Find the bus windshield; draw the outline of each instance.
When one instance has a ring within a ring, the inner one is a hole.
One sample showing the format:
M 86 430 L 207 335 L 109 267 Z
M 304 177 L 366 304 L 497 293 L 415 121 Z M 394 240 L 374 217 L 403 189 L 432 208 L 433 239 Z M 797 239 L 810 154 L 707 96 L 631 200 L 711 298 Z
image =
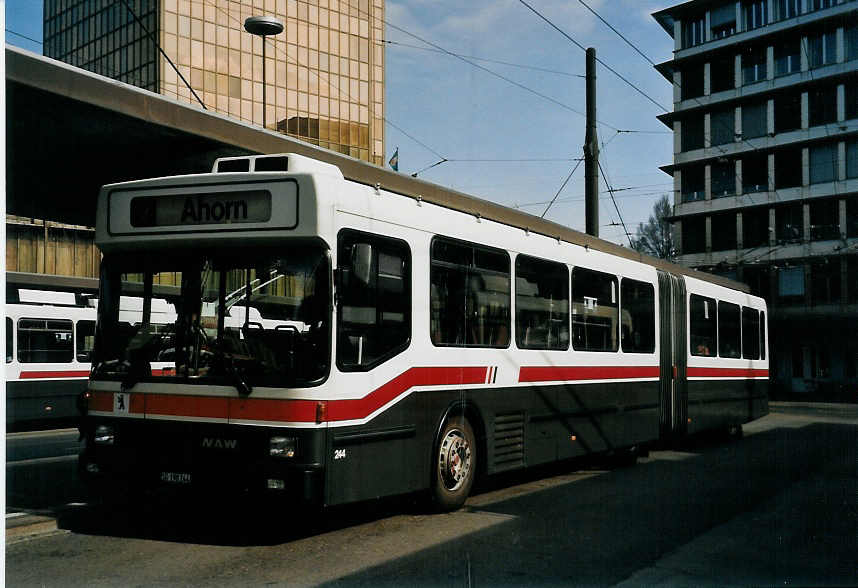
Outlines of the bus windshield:
M 322 383 L 329 371 L 331 308 L 330 266 L 327 252 L 321 245 L 314 244 L 270 249 L 241 249 L 196 251 L 191 255 L 172 251 L 148 252 L 144 255 L 116 254 L 103 258 L 98 319 L 92 369 L 93 379 L 121 380 L 126 389 L 141 381 L 174 381 L 233 385 L 243 394 L 249 394 L 254 386 L 300 387 Z

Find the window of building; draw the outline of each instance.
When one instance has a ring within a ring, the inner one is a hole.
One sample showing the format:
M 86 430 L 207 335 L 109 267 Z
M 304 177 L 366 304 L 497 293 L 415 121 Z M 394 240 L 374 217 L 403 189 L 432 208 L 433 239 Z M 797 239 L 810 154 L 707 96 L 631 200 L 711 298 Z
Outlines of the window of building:
M 858 25 L 852 24 L 844 28 L 845 46 L 845 59 L 848 61 L 858 59 Z
M 713 111 L 710 116 L 711 145 L 715 146 L 735 142 L 735 108 L 730 108 L 725 110 Z
M 690 338 L 690 351 L 693 356 L 715 356 L 717 349 L 717 305 L 714 299 L 697 295 L 691 293 L 690 298 L 689 318 Z
M 712 251 L 724 251 L 736 249 L 737 245 L 737 221 L 735 212 L 712 214 L 711 221 L 712 247 Z
M 687 48 L 701 44 L 705 42 L 705 16 L 701 16 L 687 19 L 682 23 L 683 39 L 683 48 Z
M 743 52 L 741 58 L 743 77 L 743 84 L 748 85 L 767 79 L 767 54 L 766 47 L 750 47 Z
M 797 345 L 793 345 L 791 352 L 791 358 L 792 378 L 804 378 L 804 347 Z
M 794 187 L 802 186 L 802 153 L 800 148 L 793 148 L 780 150 L 775 152 L 775 188 L 780 189 Z
M 742 307 L 742 358 L 755 360 L 760 358 L 760 345 L 761 341 L 760 334 L 760 313 L 755 309 L 746 307 Z
M 812 305 L 833 304 L 839 303 L 841 298 L 841 273 L 840 260 L 837 256 L 832 258 L 815 259 L 810 265 L 810 272 L 809 281 L 811 293 L 811 301 Z
M 786 19 L 796 17 L 800 11 L 800 0 L 773 0 L 773 9 L 774 15 L 773 17 L 775 21 L 785 20 Z
M 565 265 L 520 255 L 516 259 L 515 269 L 516 289 L 516 343 L 520 349 L 549 349 L 564 350 L 569 348 L 569 274 Z
M 850 304 L 858 303 L 858 255 L 851 255 L 846 257 L 847 269 L 847 297 Z
M 755 138 L 767 135 L 767 102 L 753 104 L 746 104 L 742 106 L 742 137 L 745 139 Z
M 710 63 L 710 89 L 712 93 L 733 89 L 735 86 L 735 57 L 731 54 L 727 54 L 717 59 L 713 59 Z
M 741 357 L 741 315 L 739 305 L 718 301 L 718 330 L 719 356 L 727 358 L 737 358 Z
M 803 238 L 803 207 L 801 203 L 792 203 L 779 206 L 775 208 L 776 230 L 776 239 L 779 244 L 794 243 L 801 242 Z
M 788 301 L 793 300 L 803 299 L 805 294 L 804 269 L 801 265 L 796 267 L 788 267 L 780 268 L 778 272 L 778 294 L 780 299 Z
M 809 125 L 814 126 L 833 123 L 837 122 L 837 85 L 826 85 L 814 88 L 808 92 L 809 108 Z
M 13 334 L 14 330 L 12 318 L 6 317 L 5 321 L 5 325 L 6 331 L 5 336 L 6 346 L 5 351 L 6 359 L 6 363 L 11 363 L 14 357 Z
M 432 341 L 436 346 L 483 347 L 507 347 L 509 343 L 510 317 L 510 261 L 506 252 L 473 244 L 437 237 L 432 243 L 430 288 L 431 316 L 430 329 Z
M 705 169 L 703 165 L 686 167 L 681 170 L 681 184 L 682 198 L 683 202 L 691 202 L 705 199 Z
M 682 253 L 703 253 L 706 249 L 706 219 L 702 216 L 695 216 L 682 219 Z
M 813 11 L 832 7 L 836 4 L 838 0 L 808 0 L 808 10 Z
M 743 193 L 750 193 L 763 192 L 768 190 L 768 153 L 762 153 L 750 152 L 742 158 L 742 189 Z
M 653 284 L 623 278 L 621 284 L 621 297 L 622 319 L 621 323 L 622 337 L 622 351 L 628 353 L 652 353 L 655 349 L 655 297 Z
M 824 143 L 826 144 L 813 145 L 809 148 L 810 164 L 810 183 L 815 184 L 835 181 L 837 178 L 837 170 L 838 166 L 837 155 L 837 143 Z
M 688 254 L 701 253 L 705 251 L 706 241 L 706 230 L 705 217 L 701 216 L 684 218 L 681 222 L 682 248 L 682 254 Z
M 693 99 L 704 95 L 704 65 L 701 63 L 688 66 L 681 70 L 681 95 L 683 100 Z
M 777 95 L 774 99 L 774 127 L 775 133 L 781 133 L 799 129 L 801 128 L 801 92 L 796 93 L 787 93 Z
M 809 207 L 810 217 L 811 241 L 832 240 L 839 239 L 840 235 L 839 224 L 839 202 L 837 198 L 828 198 L 820 200 L 811 200 Z
M 91 353 L 94 345 L 95 325 L 95 321 L 87 320 L 80 320 L 75 324 L 76 357 L 78 362 L 87 363 L 91 362 Z
M 407 244 L 402 241 L 345 229 L 339 234 L 338 254 L 340 269 L 338 291 L 337 364 L 342 370 L 366 370 L 405 350 L 410 342 L 411 325 L 410 252 Z
M 18 361 L 25 363 L 62 363 L 71 362 L 73 358 L 73 340 L 72 321 L 68 320 L 23 318 L 18 320 Z
M 735 195 L 736 185 L 736 175 L 735 164 L 732 160 L 720 161 L 714 161 L 711 165 L 711 193 L 713 199 L 728 196 Z
M 854 178 L 858 177 L 858 139 L 851 139 L 846 142 L 846 178 Z
M 768 0 L 747 0 L 742 4 L 745 30 L 750 30 L 765 26 L 768 22 Z
M 807 38 L 809 64 L 811 69 L 821 67 L 836 62 L 836 29 L 821 31 L 809 34 Z
M 853 238 L 858 237 L 858 196 L 853 195 L 846 198 L 846 228 L 847 238 Z
M 742 217 L 742 226 L 743 248 L 749 248 L 761 247 L 768 244 L 769 240 L 769 212 L 768 208 L 763 207 L 759 208 L 747 208 L 743 210 Z
M 774 46 L 774 73 L 775 77 L 792 74 L 800 71 L 801 63 L 800 55 L 801 47 L 801 42 L 800 38 L 795 38 L 780 42 Z
M 681 131 L 682 151 L 686 152 L 697 149 L 703 148 L 704 144 L 704 120 L 702 116 L 698 115 L 697 116 L 683 120 L 681 124 Z
M 577 267 L 572 270 L 572 341 L 574 350 L 593 351 L 617 351 L 618 347 L 619 306 L 617 278 L 613 275 Z
M 844 92 L 845 102 L 845 119 L 853 119 L 858 118 L 858 82 L 850 78 L 845 84 Z
M 770 269 L 768 265 L 745 265 L 743 268 L 743 275 L 742 279 L 749 287 L 752 295 L 763 297 L 769 300 L 770 290 Z
M 717 40 L 735 34 L 736 30 L 736 11 L 734 2 L 729 2 L 710 9 L 710 20 L 711 40 Z

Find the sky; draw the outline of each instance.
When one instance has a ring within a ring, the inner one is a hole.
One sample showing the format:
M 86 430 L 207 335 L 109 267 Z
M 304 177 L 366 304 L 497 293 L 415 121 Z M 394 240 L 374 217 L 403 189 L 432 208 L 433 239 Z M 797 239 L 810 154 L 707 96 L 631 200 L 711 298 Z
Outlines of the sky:
M 491 201 L 541 216 L 549 201 L 558 196 L 545 218 L 584 231 L 583 165 L 564 183 L 582 152 L 584 137 L 585 84 L 585 54 L 567 36 L 585 47 L 595 47 L 598 58 L 627 79 L 653 100 L 644 96 L 601 65 L 597 66 L 598 133 L 601 153 L 600 237 L 628 246 L 619 216 L 632 234 L 649 216 L 657 198 L 672 191 L 672 178 L 658 168 L 672 162 L 673 136 L 655 117 L 665 111 L 653 102 L 672 109 L 672 87 L 652 66 L 589 11 L 581 0 L 387 0 L 385 19 L 386 100 L 385 105 L 386 161 L 399 149 L 399 171 Z M 583 0 L 656 64 L 672 57 L 673 42 L 650 14 L 677 2 L 661 0 Z M 42 0 L 6 0 L 6 43 L 42 53 Z M 605 181 L 613 188 L 618 214 L 611 200 Z M 527 4 L 540 13 L 551 25 L 528 8 Z M 643 132 L 617 134 L 616 129 Z M 448 53 L 465 56 L 470 64 Z M 445 158 L 449 161 L 430 167 Z

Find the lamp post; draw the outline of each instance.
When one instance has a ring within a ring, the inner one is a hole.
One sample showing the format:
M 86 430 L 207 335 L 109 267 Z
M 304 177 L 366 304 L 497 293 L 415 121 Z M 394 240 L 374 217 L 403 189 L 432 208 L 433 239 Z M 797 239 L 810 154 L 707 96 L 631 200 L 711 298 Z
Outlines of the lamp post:
M 246 19 L 244 27 L 247 32 L 262 37 L 263 61 L 262 73 L 263 79 L 263 128 L 266 128 L 266 59 L 265 61 L 266 50 L 265 37 L 277 35 L 283 31 L 284 27 L 282 23 L 276 18 L 269 16 L 254 16 Z

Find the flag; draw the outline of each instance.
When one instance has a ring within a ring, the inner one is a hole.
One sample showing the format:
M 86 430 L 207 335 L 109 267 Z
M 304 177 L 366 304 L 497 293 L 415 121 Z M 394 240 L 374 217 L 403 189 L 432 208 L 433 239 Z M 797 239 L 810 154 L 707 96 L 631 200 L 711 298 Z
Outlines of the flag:
M 389 164 L 394 171 L 398 171 L 398 146 L 390 159 Z

